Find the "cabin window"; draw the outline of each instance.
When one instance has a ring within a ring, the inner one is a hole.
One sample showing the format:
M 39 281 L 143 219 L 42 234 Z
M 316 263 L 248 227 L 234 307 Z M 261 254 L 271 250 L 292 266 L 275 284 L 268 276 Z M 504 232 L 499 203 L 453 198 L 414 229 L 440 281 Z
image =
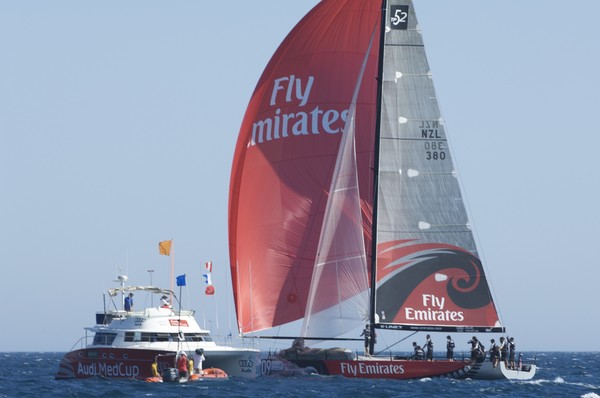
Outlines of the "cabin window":
M 178 341 L 179 337 L 178 333 L 164 333 L 136 332 L 125 332 L 125 342 L 174 342 Z M 191 333 L 189 334 L 184 334 L 184 341 L 212 341 L 209 335 L 204 333 Z
M 212 339 L 208 333 L 185 333 L 184 337 L 184 341 L 190 341 L 194 342 L 205 341 L 212 341 Z
M 117 335 L 116 333 L 97 332 L 94 337 L 93 344 L 94 345 L 112 345 Z

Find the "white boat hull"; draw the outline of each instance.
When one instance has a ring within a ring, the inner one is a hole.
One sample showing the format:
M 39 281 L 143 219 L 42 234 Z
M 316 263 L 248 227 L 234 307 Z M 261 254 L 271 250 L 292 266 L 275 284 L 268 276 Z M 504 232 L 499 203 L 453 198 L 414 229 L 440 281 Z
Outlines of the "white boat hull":
M 260 353 L 258 349 L 249 347 L 235 347 L 228 345 L 219 345 L 213 339 L 209 330 L 205 330 L 200 327 L 194 317 L 195 312 L 191 310 L 175 310 L 170 307 L 146 307 L 139 311 L 106 310 L 96 314 L 96 325 L 85 328 L 87 334 L 78 341 L 79 349 L 73 349 L 66 354 L 60 364 L 56 379 L 74 379 L 96 377 L 138 379 L 144 379 L 155 376 L 152 372 L 152 364 L 156 365 L 159 372 L 174 367 L 177 353 L 183 351 L 191 361 L 197 349 L 202 349 L 204 357 L 203 368 L 219 368 L 232 377 L 254 378 L 260 375 Z M 111 298 L 130 291 L 162 295 L 166 298 L 170 291 L 154 287 L 134 286 L 124 286 L 119 289 L 108 290 Z M 118 308 L 114 300 L 111 307 Z
M 115 379 L 146 379 L 153 376 L 150 366 L 156 361 L 161 372 L 163 368 L 174 367 L 176 352 L 157 350 L 118 348 L 109 348 L 88 348 L 72 351 L 66 354 L 60 363 L 58 372 L 56 376 L 57 379 L 77 379 L 95 377 L 101 377 Z M 223 347 L 223 349 L 211 350 L 210 354 L 206 352 L 206 357 L 203 368 L 212 368 L 227 369 L 226 373 L 231 377 L 256 378 L 260 373 L 260 359 L 258 350 L 250 349 Z M 188 352 L 191 358 L 193 353 Z
M 471 369 L 463 378 L 467 378 L 485 380 L 531 380 L 535 375 L 537 368 L 535 364 L 524 364 L 518 369 L 508 369 L 502 361 L 495 368 L 490 360 L 484 362 L 478 363 L 472 366 Z

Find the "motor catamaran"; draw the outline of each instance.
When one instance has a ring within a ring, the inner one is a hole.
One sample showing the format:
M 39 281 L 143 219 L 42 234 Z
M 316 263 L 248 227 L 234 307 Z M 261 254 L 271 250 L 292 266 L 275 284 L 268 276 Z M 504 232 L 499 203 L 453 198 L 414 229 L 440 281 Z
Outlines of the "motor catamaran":
M 436 96 L 413 3 L 408 0 L 322 0 L 293 29 L 278 48 L 259 79 L 242 122 L 235 151 L 230 184 L 229 213 L 230 258 L 239 332 L 247 335 L 297 326 L 293 335 L 287 337 L 314 341 L 335 341 L 346 336 L 358 336 L 366 323 L 373 336 L 376 331 L 502 333 L 506 330 L 499 319 L 467 215 Z M 345 349 L 288 349 L 277 360 L 324 374 L 350 377 L 403 379 L 445 375 L 490 378 L 485 366 L 460 360 L 416 361 L 396 358 L 390 354 L 375 356 L 372 340 L 364 356 Z M 531 378 L 535 372 L 535 366 L 513 370 L 498 367 L 489 371 L 505 378 Z
M 203 349 L 205 358 L 203 365 L 204 369 L 221 369 L 231 377 L 256 378 L 259 374 L 260 357 L 258 349 L 251 347 L 235 347 L 231 345 L 219 345 L 213 339 L 209 330 L 203 329 L 197 323 L 194 310 L 181 309 L 180 300 L 173 290 L 150 286 L 126 286 L 127 276 L 122 275 L 118 277 L 120 287 L 108 290 L 109 303 L 104 310 L 96 313 L 96 324 L 85 328 L 86 333 L 63 358 L 59 365 L 56 379 L 65 379 L 97 377 L 134 379 L 145 380 L 155 378 L 166 370 L 174 368 L 177 355 L 183 352 L 191 359 L 196 349 Z M 144 301 L 158 304 L 138 310 L 134 307 L 128 311 L 124 306 L 125 298 L 130 294 L 134 294 L 137 302 L 144 302 L 141 298 L 144 294 L 157 298 Z M 170 299 L 161 302 L 161 297 Z M 211 372 L 208 378 L 215 378 Z

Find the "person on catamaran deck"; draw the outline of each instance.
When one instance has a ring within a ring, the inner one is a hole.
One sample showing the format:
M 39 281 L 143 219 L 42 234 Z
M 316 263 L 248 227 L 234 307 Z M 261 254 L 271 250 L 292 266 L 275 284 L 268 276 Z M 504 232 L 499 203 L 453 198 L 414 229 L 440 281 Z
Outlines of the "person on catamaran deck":
M 454 356 L 453 356 L 455 345 L 455 344 L 450 335 L 448 335 L 447 338 L 447 354 L 446 356 L 447 360 L 452 361 L 454 361 Z
M 370 344 L 372 336 L 371 331 L 371 330 L 368 323 L 362 332 L 360 336 L 364 336 L 364 355 L 370 357 L 371 355 L 370 348 Z
M 125 298 L 124 303 L 124 307 L 125 311 L 129 312 L 132 311 L 133 305 L 133 293 L 128 293 L 130 294 L 126 297 Z
M 433 343 L 430 335 L 428 333 L 426 336 L 426 341 L 424 345 L 424 346 L 426 349 L 426 360 L 429 361 L 433 361 Z
M 203 361 L 206 359 L 203 354 L 204 354 L 204 349 L 200 348 L 195 349 L 194 358 L 194 370 L 195 374 L 204 374 L 203 369 Z
M 422 348 L 415 342 L 412 343 L 413 347 L 414 353 L 411 359 L 416 360 L 423 360 L 424 358 L 424 352 Z
M 171 306 L 167 296 L 165 295 L 164 294 L 161 298 L 161 308 L 171 308 Z

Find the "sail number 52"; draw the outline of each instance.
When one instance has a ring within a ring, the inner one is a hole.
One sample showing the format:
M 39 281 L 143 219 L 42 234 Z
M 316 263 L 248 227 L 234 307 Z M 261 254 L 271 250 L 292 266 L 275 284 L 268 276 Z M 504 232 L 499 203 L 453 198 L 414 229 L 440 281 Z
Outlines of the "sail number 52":
M 408 29 L 408 24 L 409 6 L 405 5 L 398 6 L 391 6 L 390 14 L 391 29 L 404 30 Z

